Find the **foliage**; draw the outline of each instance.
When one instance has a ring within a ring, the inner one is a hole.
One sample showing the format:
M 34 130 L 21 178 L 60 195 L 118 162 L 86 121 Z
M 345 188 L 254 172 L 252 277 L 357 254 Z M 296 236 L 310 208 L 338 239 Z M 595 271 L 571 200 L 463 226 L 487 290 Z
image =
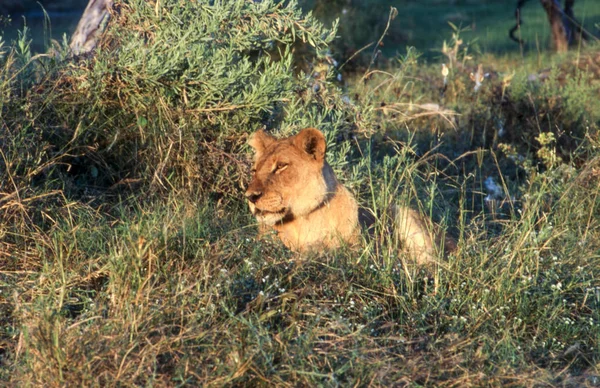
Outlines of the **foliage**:
M 53 135 L 57 137 L 53 145 L 67 159 L 61 162 L 94 172 L 91 177 L 77 176 L 95 186 L 108 187 L 124 180 L 145 180 L 154 187 L 189 187 L 195 179 L 221 173 L 225 176 L 238 174 L 235 163 L 224 170 L 218 155 L 238 149 L 245 139 L 242 135 L 264 126 L 279 127 L 283 106 L 289 101 L 303 104 L 301 95 L 310 88 L 310 75 L 293 76 L 292 45 L 297 41 L 307 42 L 318 57 L 334 35 L 309 16 L 302 16 L 293 4 L 281 6 L 271 2 L 250 3 L 241 0 L 231 4 L 199 2 L 184 6 L 176 2 L 168 3 L 156 11 L 144 1 L 119 4 L 124 16 L 115 21 L 104 39 L 103 47 L 95 57 L 83 58 L 67 66 L 53 66 L 51 59 L 35 69 L 26 56 L 27 48 L 19 47 L 23 61 L 21 83 L 29 82 L 33 71 L 39 72 L 35 92 L 20 96 L 29 102 L 13 98 L 7 111 L 15 121 L 24 116 L 32 116 L 31 129 L 59 126 Z M 52 171 L 64 181 L 68 181 L 69 171 Z
M 445 78 L 438 63 L 427 67 L 412 49 L 389 67 L 353 74 L 343 90 L 327 64 L 326 52 L 335 34 L 291 3 L 236 1 L 152 2 L 119 2 L 119 11 L 93 57 L 68 58 L 66 44 L 55 47 L 53 54 L 32 55 L 26 31 L 0 60 L 0 381 L 6 385 L 290 385 L 435 385 L 516 386 L 549 385 L 593 386 L 598 383 L 600 354 L 600 167 L 596 76 L 590 71 L 573 68 L 571 58 L 561 58 L 550 73 L 539 72 L 533 80 L 524 65 L 502 68 L 480 56 L 460 56 Z M 382 224 L 360 249 L 296 255 L 272 239 L 258 240 L 242 194 L 249 156 L 243 145 L 248 134 L 263 126 L 279 136 L 313 125 L 327 133 L 328 158 L 341 180 L 358 195 L 361 203 L 377 211 L 402 201 L 437 220 L 458 241 L 458 250 L 429 268 L 415 268 Z M 476 91 L 470 76 L 479 66 L 486 75 Z

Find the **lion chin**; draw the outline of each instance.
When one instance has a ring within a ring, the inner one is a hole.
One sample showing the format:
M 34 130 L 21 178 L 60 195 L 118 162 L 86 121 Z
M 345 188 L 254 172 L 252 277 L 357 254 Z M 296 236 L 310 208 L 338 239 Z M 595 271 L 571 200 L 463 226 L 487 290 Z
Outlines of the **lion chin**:
M 333 171 L 325 160 L 326 146 L 325 136 L 318 129 L 308 128 L 300 131 L 297 135 L 278 140 L 262 131 L 255 132 L 249 140 L 249 144 L 256 151 L 251 181 L 245 194 L 251 211 L 258 221 L 261 232 L 274 230 L 283 243 L 289 248 L 296 251 L 306 251 L 357 245 L 361 240 L 361 224 L 369 228 L 375 217 L 359 220 L 359 207 L 353 195 L 342 185 L 338 182 Z M 433 242 L 437 240 L 430 232 L 429 224 L 416 212 L 407 208 L 398 207 L 394 209 L 396 233 L 402 241 L 403 249 L 413 256 L 417 263 L 424 264 L 435 260 L 435 248 Z
M 279 212 L 275 212 L 263 211 L 257 209 L 253 214 L 256 218 L 259 223 L 265 225 L 269 226 L 273 226 L 277 224 L 282 222 L 286 217 L 286 209 Z

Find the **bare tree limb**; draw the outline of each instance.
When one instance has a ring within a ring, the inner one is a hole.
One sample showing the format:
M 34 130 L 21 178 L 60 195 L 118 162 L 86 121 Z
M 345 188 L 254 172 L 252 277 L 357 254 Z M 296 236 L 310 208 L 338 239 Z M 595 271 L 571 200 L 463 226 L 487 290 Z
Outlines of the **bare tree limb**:
M 547 14 L 551 29 L 552 38 L 554 46 L 557 52 L 566 52 L 569 46 L 567 29 L 563 21 L 559 0 L 540 0 Z
M 70 47 L 73 55 L 79 55 L 89 52 L 95 48 L 99 38 L 105 27 L 110 15 L 109 11 L 113 5 L 113 0 L 90 0 L 79 22 L 75 32 L 72 37 Z
M 567 27 L 568 37 L 567 37 L 570 45 L 578 44 L 580 40 L 588 41 L 591 37 L 589 33 L 584 29 L 582 25 L 575 17 L 573 10 L 575 0 L 566 0 L 564 10 L 564 23 Z
M 546 11 L 551 28 L 552 39 L 553 45 L 557 51 L 562 52 L 567 51 L 568 47 L 578 45 L 582 40 L 587 41 L 590 37 L 589 33 L 585 30 L 579 21 L 575 18 L 573 8 L 576 0 L 565 0 L 565 4 L 564 9 L 561 9 L 561 0 L 539 0 Z M 509 32 L 509 37 L 516 42 L 523 45 L 524 41 L 515 35 L 522 25 L 521 14 L 521 9 L 528 0 L 518 0 L 515 9 L 515 16 L 516 24 Z
M 515 15 L 516 23 L 514 27 L 509 31 L 509 37 L 514 41 L 521 45 L 523 45 L 525 42 L 521 39 L 515 36 L 515 34 L 520 28 L 522 24 L 521 14 L 521 10 L 524 5 L 528 0 L 518 0 L 515 11 Z

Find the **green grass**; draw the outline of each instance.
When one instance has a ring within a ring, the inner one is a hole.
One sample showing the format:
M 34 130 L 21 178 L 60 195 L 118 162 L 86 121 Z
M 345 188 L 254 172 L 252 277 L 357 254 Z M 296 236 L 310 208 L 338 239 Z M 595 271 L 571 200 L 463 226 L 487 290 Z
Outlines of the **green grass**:
M 0 36 L 9 43 L 18 40 L 18 34 L 25 26 L 29 29 L 32 40 L 32 51 L 36 53 L 44 53 L 51 45 L 50 40 L 62 41 L 64 35 L 69 36 L 73 34 L 80 18 L 88 2 L 84 0 L 51 0 L 47 1 L 19 0 L 4 0 L 0 6 Z
M 444 38 L 440 31 L 440 27 L 445 25 L 449 21 L 456 25 L 471 29 L 464 34 L 465 41 L 475 41 L 481 53 L 492 53 L 498 55 L 519 52 L 519 45 L 513 41 L 509 39 L 508 32 L 515 25 L 514 12 L 514 4 L 504 1 L 495 1 L 484 4 L 464 4 L 456 6 L 435 4 L 428 7 L 414 3 L 406 7 L 399 6 L 402 11 L 398 18 L 399 28 L 406 28 L 413 31 L 413 40 L 409 43 L 424 52 L 440 46 Z M 522 18 L 521 37 L 525 42 L 523 51 L 533 53 L 545 51 L 550 47 L 550 31 L 546 14 L 540 4 L 535 1 L 531 1 L 522 8 Z M 583 22 L 584 28 L 591 33 L 598 33 L 598 29 L 594 26 L 600 21 L 600 5 L 592 0 L 577 1 L 574 10 L 578 19 Z M 447 29 L 446 35 L 451 30 Z
M 393 57 L 398 53 L 404 54 L 408 46 L 414 47 L 429 60 L 436 60 L 441 56 L 439 50 L 452 31 L 448 22 L 469 30 L 462 35 L 466 43 L 471 43 L 471 49 L 485 54 L 520 56 L 524 53 L 544 53 L 550 46 L 550 32 L 546 14 L 538 1 L 528 1 L 522 9 L 522 27 L 520 33 L 525 44 L 521 47 L 509 38 L 509 31 L 516 23 L 514 16 L 516 2 L 502 0 L 453 2 L 432 0 L 422 1 L 383 1 L 379 0 L 360 2 L 305 0 L 305 9 L 314 9 L 316 15 L 325 20 L 340 19 L 340 31 L 342 38 L 335 47 L 343 54 L 354 52 L 369 43 L 377 40 L 384 31 L 390 7 L 397 7 L 398 15 L 393 21 L 380 49 L 389 57 Z M 580 0 L 575 3 L 574 11 L 577 18 L 588 32 L 597 38 L 600 32 L 597 25 L 600 21 L 600 4 L 592 0 Z
M 600 233 L 599 76 L 593 71 L 598 48 L 548 58 L 554 66 L 543 81 L 527 81 L 540 58 L 536 53 L 518 60 L 490 55 L 456 59 L 444 90 L 439 63 L 427 65 L 410 53 L 387 67 L 348 75 L 346 87 L 318 72 L 331 35 L 313 19 L 269 1 L 254 3 L 242 0 L 212 5 L 166 1 L 158 11 L 141 0 L 125 4 L 122 18 L 114 19 L 96 56 L 70 61 L 59 48 L 58 57 L 32 56 L 24 38 L 14 47 L 1 49 L 0 74 L 0 384 L 12 386 L 233 386 L 357 386 L 596 386 L 600 378 Z M 377 239 L 355 250 L 298 255 L 272 239 L 256 240 L 256 226 L 244 203 L 243 188 L 249 176 L 250 151 L 244 144 L 248 134 L 264 126 L 281 136 L 315 125 L 328 135 L 328 159 L 339 177 L 367 207 L 382 209 L 399 202 L 410 204 L 440 223 L 458 242 L 458 250 L 427 269 L 410 265 L 410 258 L 396 253 L 397 242 L 380 226 Z M 476 93 L 468 74 L 481 62 L 491 75 Z M 299 42 L 302 38 L 316 47 L 308 49 Z M 297 64 L 309 73 L 294 71 Z

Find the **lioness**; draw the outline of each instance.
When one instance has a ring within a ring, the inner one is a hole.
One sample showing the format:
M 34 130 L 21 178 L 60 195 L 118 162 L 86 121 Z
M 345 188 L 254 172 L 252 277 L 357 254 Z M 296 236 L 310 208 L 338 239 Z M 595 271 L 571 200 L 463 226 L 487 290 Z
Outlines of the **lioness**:
M 324 248 L 335 248 L 343 244 L 353 245 L 359 242 L 361 225 L 369 228 L 375 219 L 368 211 L 360 209 L 354 197 L 336 178 L 332 169 L 325 160 L 326 142 L 324 135 L 316 128 L 306 128 L 294 136 L 278 140 L 261 130 L 253 134 L 247 143 L 255 150 L 255 159 L 251 181 L 245 194 L 251 211 L 258 221 L 261 234 L 271 229 L 276 231 L 278 236 L 287 247 L 295 251 L 306 251 Z M 395 227 L 404 246 L 414 257 L 419 265 L 435 260 L 434 238 L 417 212 L 405 207 L 395 208 Z

